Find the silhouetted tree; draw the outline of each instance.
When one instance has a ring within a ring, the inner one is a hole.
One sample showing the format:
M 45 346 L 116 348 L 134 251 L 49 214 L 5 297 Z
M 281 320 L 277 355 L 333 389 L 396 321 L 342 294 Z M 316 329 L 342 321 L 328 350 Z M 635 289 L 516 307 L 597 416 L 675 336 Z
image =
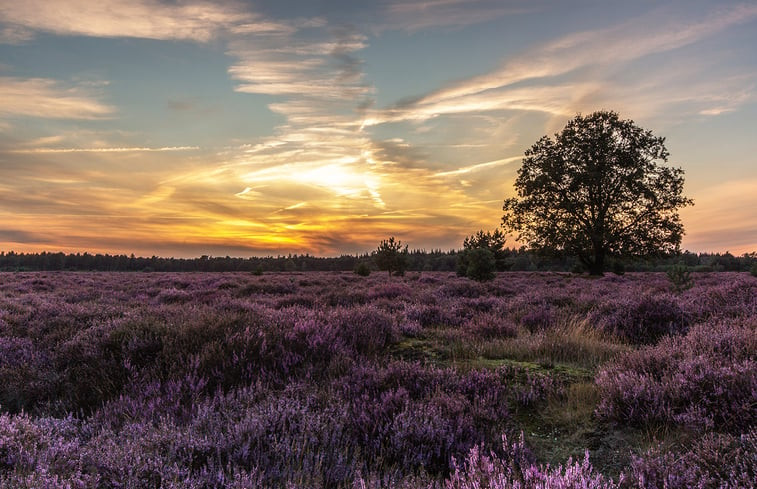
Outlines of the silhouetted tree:
M 457 275 L 464 276 L 477 281 L 487 281 L 495 278 L 496 262 L 494 254 L 487 247 L 477 247 L 463 250 L 458 256 Z
M 374 254 L 374 261 L 379 270 L 386 270 L 391 275 L 403 275 L 407 265 L 408 249 L 408 245 L 403 246 L 401 241 L 397 240 L 392 236 L 387 240 L 382 240 Z
M 603 274 L 607 255 L 642 256 L 679 251 L 683 230 L 677 210 L 694 203 L 683 195 L 683 170 L 658 165 L 656 161 L 667 162 L 669 155 L 664 145 L 664 138 L 653 136 L 651 132 L 638 127 L 630 120 L 621 120 L 616 112 L 600 111 L 586 116 L 577 115 L 552 139 L 545 135 L 526 152 L 515 183 L 519 197 L 505 199 L 503 225 L 509 232 L 517 232 L 519 241 L 527 242 L 532 249 L 561 251 L 575 254 L 592 275 Z
M 499 228 L 491 232 L 487 232 L 480 230 L 474 234 L 465 238 L 463 242 L 463 250 L 469 250 L 479 248 L 486 248 L 491 252 L 495 260 L 496 269 L 501 271 L 506 268 L 506 259 L 509 251 L 505 249 L 506 235 Z

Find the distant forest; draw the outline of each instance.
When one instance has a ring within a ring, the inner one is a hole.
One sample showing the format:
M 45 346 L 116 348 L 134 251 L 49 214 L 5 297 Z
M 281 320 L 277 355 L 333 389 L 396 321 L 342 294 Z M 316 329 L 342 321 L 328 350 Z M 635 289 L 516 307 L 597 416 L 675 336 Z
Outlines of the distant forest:
M 0 252 L 0 271 L 110 271 L 133 272 L 254 272 L 353 271 L 360 263 L 365 263 L 375 270 L 371 254 L 347 255 L 336 257 L 318 257 L 307 254 L 295 254 L 261 257 L 226 257 L 205 256 L 194 258 L 137 257 L 133 255 L 119 255 L 80 253 L 72 254 L 42 252 L 38 253 L 19 253 L 11 252 Z M 740 256 L 729 254 L 692 253 L 687 251 L 680 254 L 644 259 L 613 259 L 608 269 L 617 273 L 637 271 L 664 271 L 674 264 L 682 264 L 694 271 L 748 271 L 757 264 L 757 253 L 751 253 Z M 497 263 L 499 271 L 549 271 L 580 272 L 581 268 L 577 258 L 569 256 L 546 256 L 521 249 L 505 249 L 505 258 Z M 425 250 L 411 250 L 407 256 L 407 271 L 455 271 L 459 251 Z

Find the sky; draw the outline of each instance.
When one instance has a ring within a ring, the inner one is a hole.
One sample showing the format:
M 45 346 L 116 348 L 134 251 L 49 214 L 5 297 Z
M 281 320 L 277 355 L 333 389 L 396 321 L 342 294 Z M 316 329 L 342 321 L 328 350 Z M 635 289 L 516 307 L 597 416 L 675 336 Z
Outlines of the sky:
M 271 0 L 227 2 L 163 0 L 0 0 L 0 250 L 81 252 L 171 256 L 254 256 L 299 253 L 327 256 L 371 251 L 381 239 L 394 236 L 416 249 L 459 249 L 465 236 L 500 226 L 503 200 L 516 194 L 513 185 L 524 152 L 543 135 L 554 135 L 574 116 L 609 109 L 666 139 L 670 165 L 685 170 L 685 194 L 696 202 L 680 212 L 686 232 L 681 248 L 697 252 L 757 252 L 757 14 L 757 2 L 702 1 L 498 0 Z

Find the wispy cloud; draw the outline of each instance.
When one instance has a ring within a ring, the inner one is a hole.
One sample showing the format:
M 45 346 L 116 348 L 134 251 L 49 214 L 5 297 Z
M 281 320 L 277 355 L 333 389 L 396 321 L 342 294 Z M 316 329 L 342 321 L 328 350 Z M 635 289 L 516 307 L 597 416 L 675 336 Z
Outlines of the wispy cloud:
M 505 62 L 501 68 L 481 76 L 473 77 L 388 109 L 372 113 L 368 122 L 372 124 L 402 120 L 425 120 L 445 114 L 502 110 L 537 111 L 559 115 L 567 115 L 574 112 L 578 101 L 584 101 L 589 95 L 599 92 L 605 84 L 600 69 L 608 70 L 650 55 L 666 52 L 692 44 L 735 25 L 753 21 L 757 16 L 757 4 L 744 4 L 711 12 L 705 17 L 684 19 L 664 10 L 658 10 L 613 27 L 571 34 L 527 51 Z M 593 68 L 589 73 L 575 73 L 589 68 Z M 574 74 L 566 80 L 568 74 Z
M 22 26 L 14 25 L 8 25 L 4 26 L 0 26 L 0 44 L 20 44 L 28 41 L 34 38 L 34 33 L 29 29 Z
M 400 0 L 388 2 L 383 13 L 384 21 L 371 27 L 375 30 L 403 30 L 413 32 L 431 28 L 446 27 L 461 27 L 490 21 L 506 15 L 513 15 L 533 12 L 539 9 L 538 2 L 489 0 L 426 0 L 409 2 Z
M 351 54 L 366 47 L 366 37 L 350 29 L 326 30 L 319 32 L 280 34 L 241 39 L 230 43 L 229 54 L 240 60 L 228 69 L 232 79 L 239 81 L 236 90 L 241 92 L 274 95 L 296 95 L 297 100 L 317 98 L 333 100 L 349 97 L 355 98 L 370 92 L 370 87 L 361 83 L 362 73 L 360 67 L 361 61 Z
M 445 176 L 457 176 L 462 175 L 480 170 L 497 166 L 510 164 L 522 160 L 522 156 L 515 156 L 488 162 L 480 163 L 463 167 L 453 170 L 436 173 L 436 176 L 442 177 Z
M 66 35 L 78 35 L 96 37 L 131 37 L 152 39 L 208 41 L 220 31 L 235 26 L 256 26 L 256 17 L 246 12 L 240 3 L 216 3 L 201 1 L 170 3 L 153 0 L 57 0 L 53 3 L 46 0 L 0 1 L 0 18 L 8 33 L 6 38 L 20 40 L 29 36 L 30 30 Z
M 141 152 L 161 152 L 188 151 L 199 150 L 199 146 L 177 146 L 173 147 L 158 147 L 154 148 L 146 147 L 127 147 L 93 148 L 36 148 L 18 149 L 7 151 L 14 153 L 46 154 L 53 153 L 118 153 Z
M 115 112 L 115 108 L 99 101 L 99 95 L 89 87 L 67 86 L 61 82 L 49 79 L 35 78 L 0 77 L 0 117 L 15 116 L 24 116 L 61 119 L 99 119 L 110 117 Z

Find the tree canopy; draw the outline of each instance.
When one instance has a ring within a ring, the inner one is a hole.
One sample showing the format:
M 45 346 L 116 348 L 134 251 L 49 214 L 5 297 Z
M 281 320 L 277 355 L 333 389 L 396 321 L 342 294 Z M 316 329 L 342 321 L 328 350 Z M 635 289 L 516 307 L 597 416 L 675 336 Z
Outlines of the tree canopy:
M 505 247 L 506 239 L 505 233 L 498 228 L 491 232 L 480 230 L 468 237 L 464 238 L 463 245 L 463 250 L 470 250 L 480 248 L 488 249 L 494 257 L 496 265 L 496 269 L 501 271 L 505 269 L 505 260 L 507 259 L 508 251 Z
M 403 245 L 401 241 L 397 240 L 392 236 L 387 240 L 382 240 L 374 254 L 374 261 L 379 270 L 386 270 L 391 275 L 403 275 L 407 267 L 408 245 Z
M 643 256 L 677 252 L 684 232 L 677 209 L 694 203 L 682 195 L 684 179 L 682 169 L 663 166 L 670 157 L 664 144 L 665 139 L 635 125 L 632 120 L 621 120 L 616 112 L 599 111 L 586 116 L 576 115 L 555 138 L 542 137 L 526 152 L 515 183 L 518 196 L 504 200 L 503 227 L 509 232 L 517 233 L 517 239 L 536 250 L 573 253 L 592 274 L 602 274 L 607 256 Z

